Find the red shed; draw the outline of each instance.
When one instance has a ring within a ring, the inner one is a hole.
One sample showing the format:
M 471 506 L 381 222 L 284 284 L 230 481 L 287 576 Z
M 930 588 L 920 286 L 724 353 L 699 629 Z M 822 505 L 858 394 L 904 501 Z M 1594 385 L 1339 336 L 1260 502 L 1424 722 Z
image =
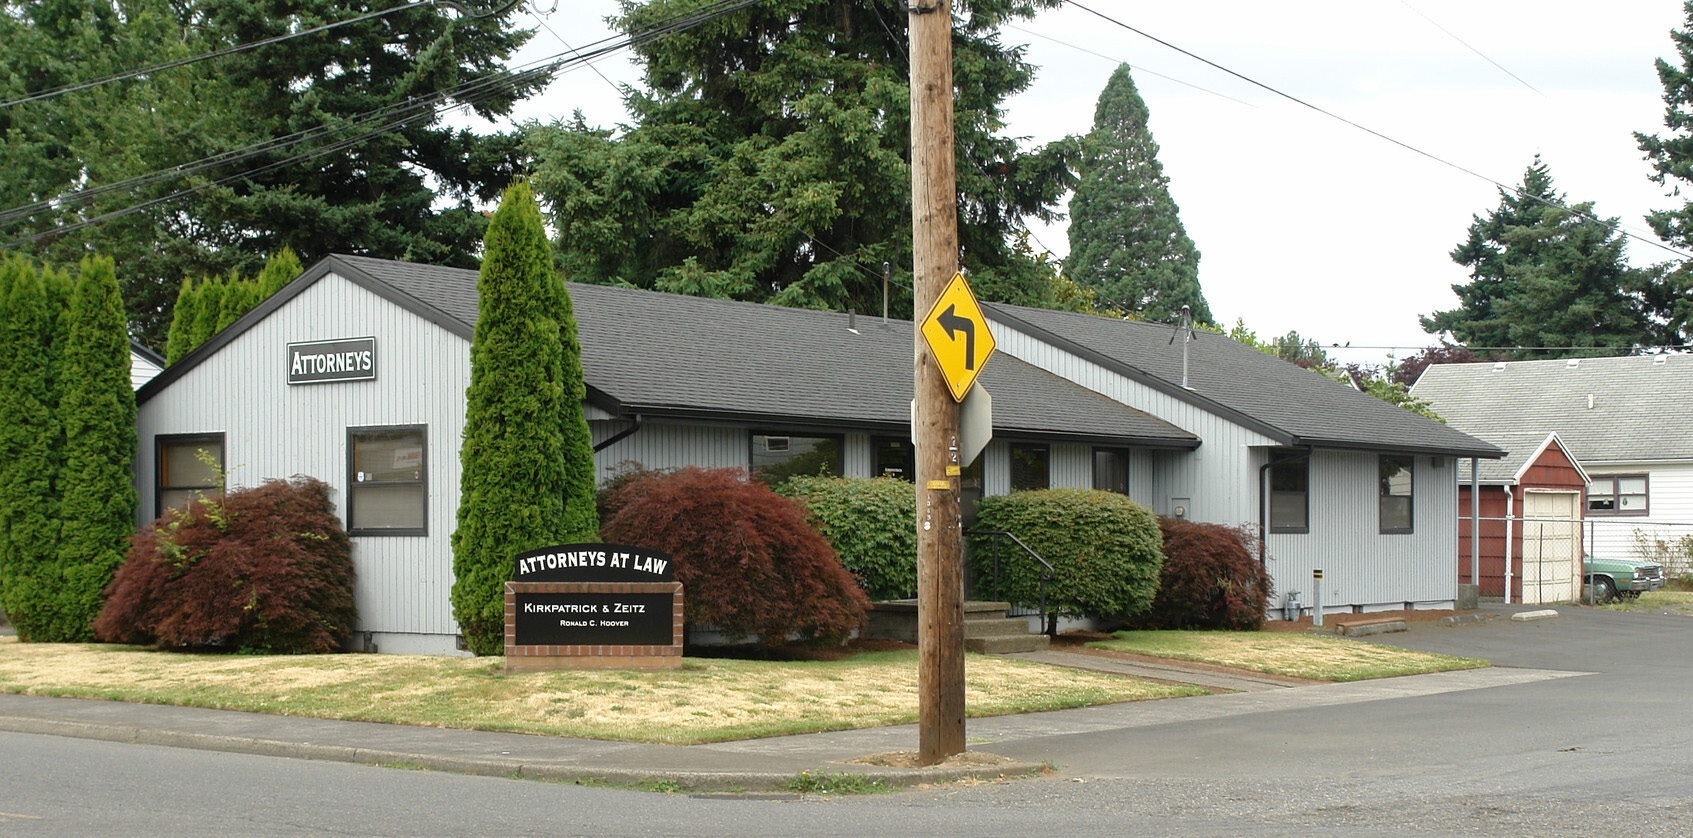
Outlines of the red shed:
M 1508 432 L 1481 437 L 1509 452 L 1503 459 L 1482 461 L 1479 471 L 1480 505 L 1479 596 L 1504 597 L 1506 602 L 1532 604 L 1576 601 L 1580 591 L 1584 494 L 1589 479 L 1584 469 L 1554 433 Z M 1460 467 L 1458 571 L 1460 584 L 1471 584 L 1471 478 L 1467 468 Z

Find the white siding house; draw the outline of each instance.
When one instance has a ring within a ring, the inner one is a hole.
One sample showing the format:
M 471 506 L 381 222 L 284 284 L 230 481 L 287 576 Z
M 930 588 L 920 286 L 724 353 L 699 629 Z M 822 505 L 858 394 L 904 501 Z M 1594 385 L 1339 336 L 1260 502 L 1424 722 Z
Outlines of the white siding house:
M 1571 456 L 1578 460 L 1589 478 L 1582 512 L 1587 522 L 1589 548 L 1597 555 L 1624 558 L 1640 557 L 1638 537 L 1675 547 L 1668 555 L 1649 556 L 1685 571 L 1689 558 L 1684 547 L 1693 546 L 1693 355 L 1664 355 L 1432 365 L 1423 372 L 1412 393 L 1428 401 L 1454 427 L 1485 437 L 1524 432 L 1531 439 L 1555 432 Z

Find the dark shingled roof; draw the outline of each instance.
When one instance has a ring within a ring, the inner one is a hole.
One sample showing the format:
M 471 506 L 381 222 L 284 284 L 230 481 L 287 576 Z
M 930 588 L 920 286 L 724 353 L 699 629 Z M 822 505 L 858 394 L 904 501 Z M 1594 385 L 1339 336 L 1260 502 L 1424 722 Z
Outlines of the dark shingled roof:
M 854 428 L 902 432 L 909 427 L 914 333 L 911 322 L 859 318 L 851 331 L 847 315 L 575 283 L 570 284 L 591 401 L 615 413 L 760 423 L 783 427 Z M 1190 448 L 1200 443 L 1195 435 L 1001 353 L 986 365 L 979 381 L 993 395 L 995 434 L 1118 444 Z M 331 256 L 311 268 L 287 288 L 176 365 L 142 391 L 143 400 L 313 282 L 330 273 L 344 277 L 469 340 L 477 318 L 476 271 L 349 256 Z
M 1218 334 L 1202 332 L 1189 344 L 1188 389 L 1182 388 L 1182 347 L 1171 326 L 1000 304 L 985 305 L 988 317 L 1200 408 L 1270 436 L 1285 445 L 1329 447 L 1493 458 L 1504 454 L 1498 447 Z
M 1604 463 L 1693 459 L 1693 355 L 1661 355 L 1557 360 L 1517 361 L 1430 365 L 1413 388 L 1413 394 L 1428 401 L 1454 425 L 1486 438 L 1512 431 L 1556 432 L 1568 450 L 1586 466 Z

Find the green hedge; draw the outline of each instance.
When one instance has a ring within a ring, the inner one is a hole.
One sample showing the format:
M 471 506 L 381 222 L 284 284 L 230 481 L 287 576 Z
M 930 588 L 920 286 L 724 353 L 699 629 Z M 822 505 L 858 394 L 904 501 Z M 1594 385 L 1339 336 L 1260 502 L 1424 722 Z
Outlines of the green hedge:
M 975 530 L 1003 530 L 1014 534 L 1056 568 L 1056 578 L 1047 587 L 1048 610 L 1064 615 L 1121 618 L 1148 609 L 1158 589 L 1162 560 L 1160 529 L 1151 512 L 1119 494 L 1099 490 L 1055 489 L 1023 492 L 981 500 Z M 1014 546 L 1001 548 L 999 597 L 1030 606 L 1039 602 L 1039 566 Z M 993 596 L 993 545 L 991 536 L 971 535 L 970 562 L 976 574 L 976 591 L 982 596 Z
M 833 546 L 841 562 L 873 600 L 908 599 L 917 596 L 916 498 L 914 484 L 893 478 L 840 478 L 804 476 L 791 478 L 778 487 L 779 493 L 802 501 L 813 524 Z

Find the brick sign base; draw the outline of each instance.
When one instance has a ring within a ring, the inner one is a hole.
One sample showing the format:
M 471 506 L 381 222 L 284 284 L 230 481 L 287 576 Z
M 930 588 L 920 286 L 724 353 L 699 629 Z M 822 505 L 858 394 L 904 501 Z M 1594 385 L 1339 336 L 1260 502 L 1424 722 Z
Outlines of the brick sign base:
M 507 582 L 505 588 L 505 672 L 519 672 L 568 669 L 673 669 L 681 667 L 683 642 L 683 592 L 681 583 L 673 582 Z

